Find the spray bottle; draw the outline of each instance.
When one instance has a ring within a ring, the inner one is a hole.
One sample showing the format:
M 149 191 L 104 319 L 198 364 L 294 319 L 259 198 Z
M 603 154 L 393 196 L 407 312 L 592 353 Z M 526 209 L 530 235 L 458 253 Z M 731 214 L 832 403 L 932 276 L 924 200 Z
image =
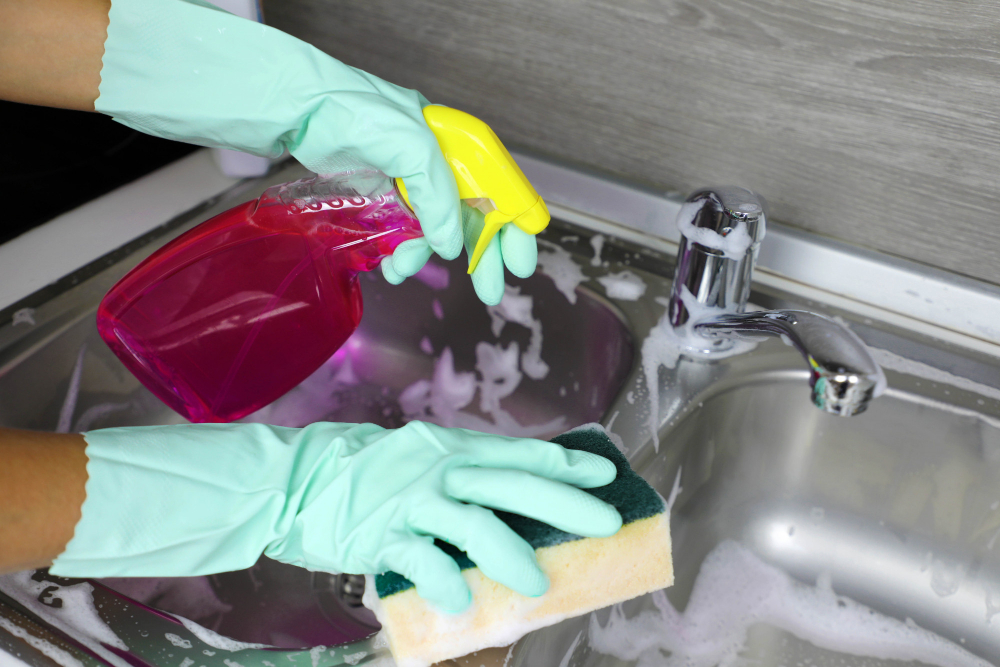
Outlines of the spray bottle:
M 256 200 L 241 204 L 197 226 L 160 248 L 126 275 L 108 292 L 98 308 L 97 323 L 101 337 L 129 370 L 164 403 L 192 422 L 227 422 L 241 418 L 280 397 L 320 367 L 355 331 L 363 314 L 358 272 L 372 270 L 402 242 L 422 235 L 402 182 L 373 169 L 355 169 L 270 187 Z M 544 203 L 487 124 L 459 110 L 429 105 L 423 113 L 456 177 L 461 198 L 489 211 L 469 264 L 472 273 L 492 237 L 509 221 L 532 235 L 542 231 L 550 219 Z

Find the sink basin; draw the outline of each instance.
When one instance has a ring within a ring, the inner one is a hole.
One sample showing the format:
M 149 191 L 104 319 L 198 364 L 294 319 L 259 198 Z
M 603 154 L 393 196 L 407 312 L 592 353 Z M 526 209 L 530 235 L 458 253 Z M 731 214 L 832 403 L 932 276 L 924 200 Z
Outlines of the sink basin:
M 358 331 L 323 367 L 285 396 L 245 420 L 299 427 L 316 421 L 373 422 L 392 429 L 415 419 L 515 436 L 550 438 L 575 426 L 602 419 L 633 367 L 633 338 L 618 308 L 589 288 L 573 291 L 573 302 L 541 272 L 526 280 L 511 280 L 503 305 L 488 309 L 476 297 L 461 262 L 431 263 L 418 276 L 392 287 L 377 273 L 361 275 L 365 312 Z M 35 579 L 0 578 L 0 622 L 6 613 L 23 620 L 47 609 L 31 607 L 44 598 L 31 587 L 52 586 L 49 597 L 86 589 L 101 609 L 101 617 L 130 647 L 127 660 L 159 664 L 173 649 L 166 634 L 197 647 L 199 638 L 153 609 L 182 616 L 228 638 L 288 650 L 292 660 L 296 649 L 347 644 L 359 649 L 343 655 L 376 654 L 369 642 L 357 643 L 379 630 L 373 615 L 360 604 L 361 578 L 310 572 L 262 558 L 252 569 L 206 577 L 159 579 L 112 579 L 88 583 L 36 573 Z M 131 376 L 98 337 L 93 315 L 104 290 L 138 258 L 128 257 L 36 311 L 33 324 L 0 328 L 0 425 L 49 430 L 78 431 L 117 426 L 178 423 L 182 421 Z M 267 654 L 244 648 L 239 665 L 267 667 Z M 223 666 L 222 658 L 201 654 L 198 664 Z M 334 653 L 324 656 L 324 664 L 342 664 Z M 96 655 L 85 645 L 74 645 L 93 659 Z M 290 180 L 298 175 L 281 173 L 274 180 Z M 98 661 L 114 660 L 98 651 Z M 47 664 L 41 653 L 32 657 Z
M 530 635 L 518 647 L 514 664 L 628 665 L 986 665 L 1000 662 L 1000 548 L 995 548 L 1000 532 L 1000 391 L 983 385 L 980 393 L 888 370 L 889 391 L 872 402 L 866 414 L 851 418 L 828 415 L 813 407 L 807 397 L 807 373 L 795 351 L 773 340 L 746 356 L 721 362 L 713 369 L 683 361 L 660 378 L 663 391 L 701 372 L 713 378 L 676 410 L 659 432 L 658 448 L 638 426 L 626 441 L 638 444 L 629 454 L 632 465 L 672 502 L 672 530 L 676 581 L 673 588 Z M 624 424 L 645 421 L 626 417 Z

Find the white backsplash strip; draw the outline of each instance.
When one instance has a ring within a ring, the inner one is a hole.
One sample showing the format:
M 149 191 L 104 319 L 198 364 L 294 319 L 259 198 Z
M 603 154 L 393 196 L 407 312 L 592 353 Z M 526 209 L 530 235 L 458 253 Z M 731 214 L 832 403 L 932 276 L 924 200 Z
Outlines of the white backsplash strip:
M 224 191 L 239 181 L 223 175 L 213 161 L 209 149 L 197 151 L 111 192 L 63 214 L 44 224 L 0 245 L 0 310 L 39 290 Z

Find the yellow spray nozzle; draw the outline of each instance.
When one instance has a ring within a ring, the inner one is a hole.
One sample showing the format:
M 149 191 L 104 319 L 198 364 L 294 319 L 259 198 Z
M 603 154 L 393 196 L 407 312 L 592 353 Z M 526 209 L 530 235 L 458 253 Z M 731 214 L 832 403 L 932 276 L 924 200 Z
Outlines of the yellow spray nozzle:
M 425 120 L 433 132 L 457 182 L 460 198 L 486 200 L 492 203 L 492 209 L 485 215 L 485 223 L 470 260 L 469 273 L 474 271 L 488 244 L 504 225 L 511 222 L 527 233 L 535 235 L 547 226 L 550 216 L 545 204 L 493 131 L 486 123 L 467 113 L 443 106 L 431 105 L 422 109 Z M 402 179 L 396 179 L 396 183 L 405 201 L 410 204 Z

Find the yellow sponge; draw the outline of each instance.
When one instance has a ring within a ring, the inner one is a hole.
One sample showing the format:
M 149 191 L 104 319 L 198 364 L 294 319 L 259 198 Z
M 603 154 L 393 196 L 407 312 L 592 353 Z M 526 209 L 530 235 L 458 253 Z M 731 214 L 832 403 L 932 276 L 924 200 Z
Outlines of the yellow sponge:
M 497 515 L 535 548 L 538 563 L 550 580 L 550 589 L 541 597 L 529 599 L 485 577 L 464 553 L 442 542 L 436 543 L 457 561 L 474 597 L 469 609 L 458 615 L 439 612 L 417 595 L 412 583 L 400 575 L 391 572 L 368 579 L 364 603 L 374 611 L 382 627 L 398 667 L 422 667 L 488 647 L 509 645 L 530 631 L 671 585 L 673 580 L 668 514 L 662 497 L 636 474 L 598 424 L 569 432 L 552 440 L 568 448 L 593 452 L 612 460 L 618 470 L 614 483 L 587 491 L 616 507 L 623 516 L 623 528 L 609 538 L 586 538 L 561 531 L 533 519 L 497 511 Z

